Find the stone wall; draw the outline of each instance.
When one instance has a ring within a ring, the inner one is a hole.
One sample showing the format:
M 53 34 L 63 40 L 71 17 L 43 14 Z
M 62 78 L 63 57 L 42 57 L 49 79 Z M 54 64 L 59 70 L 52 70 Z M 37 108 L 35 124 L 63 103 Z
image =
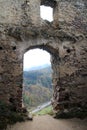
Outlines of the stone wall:
M 59 58 L 55 57 L 53 57 L 53 68 L 54 72 L 53 77 L 54 88 L 53 105 L 55 109 L 55 110 L 68 108 L 70 109 L 72 107 L 82 107 L 87 105 L 87 98 L 86 94 L 87 90 L 87 47 L 86 43 L 87 41 L 83 40 L 85 41 L 80 42 L 80 45 L 79 42 L 77 42 L 75 44 L 67 43 L 63 43 L 59 48 Z
M 51 54 L 51 60 L 53 72 L 53 88 L 54 92 L 52 101 L 53 107 L 56 112 L 63 110 L 66 108 L 69 109 L 75 106 L 77 107 L 82 106 L 87 106 L 87 15 L 87 4 L 86 0 L 73 0 L 72 2 L 69 0 L 41 0 L 43 1 L 35 0 L 7 0 L 9 1 L 4 0 L 0 0 L 0 100 L 4 101 L 13 106 L 15 110 L 20 110 L 22 107 L 22 94 L 23 60 L 23 56 L 25 52 L 31 49 L 36 48 L 41 48 L 47 51 Z M 44 5 L 53 7 L 54 13 L 54 18 L 53 22 L 45 21 L 40 18 L 40 5 Z
M 85 0 L 72 0 L 74 1 L 70 0 L 65 0 L 67 1 L 63 0 L 60 0 L 59 5 L 59 17 L 58 21 L 61 28 L 63 27 L 63 29 L 75 35 L 75 36 L 79 36 L 81 34 L 86 34 L 87 32 L 87 12 L 86 14 L 87 10 L 87 1 Z

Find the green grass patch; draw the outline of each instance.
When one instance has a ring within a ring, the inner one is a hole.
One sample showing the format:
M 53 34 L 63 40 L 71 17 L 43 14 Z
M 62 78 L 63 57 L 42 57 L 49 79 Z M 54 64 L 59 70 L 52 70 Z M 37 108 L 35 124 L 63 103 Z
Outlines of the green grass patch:
M 48 115 L 53 115 L 53 113 L 52 106 L 49 106 L 43 109 L 38 112 L 37 112 L 33 115 L 45 115 L 50 114 Z

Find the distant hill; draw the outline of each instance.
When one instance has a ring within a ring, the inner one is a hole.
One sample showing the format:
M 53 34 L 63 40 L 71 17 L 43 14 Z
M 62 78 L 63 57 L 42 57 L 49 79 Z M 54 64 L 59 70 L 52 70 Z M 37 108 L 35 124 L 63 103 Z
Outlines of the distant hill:
M 27 107 L 35 107 L 39 105 L 48 101 L 50 101 L 50 100 L 52 96 L 52 89 L 49 89 L 41 86 L 35 85 L 31 85 L 33 86 L 28 87 L 30 86 L 26 86 L 26 87 L 23 93 L 23 97 L 24 105 Z
M 32 106 L 37 106 L 42 103 L 46 102 L 50 100 L 52 96 L 52 71 L 51 66 L 49 66 L 47 67 L 42 69 L 29 71 L 24 71 L 23 78 L 24 79 L 23 84 L 24 88 L 23 89 L 23 99 L 25 106 L 29 107 L 28 106 L 34 107 Z
M 23 80 L 24 85 L 30 85 L 28 86 L 34 85 L 38 85 L 38 83 L 40 87 L 41 86 L 48 88 L 52 88 L 52 71 L 51 66 L 47 67 L 42 69 L 29 71 L 24 71 L 23 76 L 24 82 Z

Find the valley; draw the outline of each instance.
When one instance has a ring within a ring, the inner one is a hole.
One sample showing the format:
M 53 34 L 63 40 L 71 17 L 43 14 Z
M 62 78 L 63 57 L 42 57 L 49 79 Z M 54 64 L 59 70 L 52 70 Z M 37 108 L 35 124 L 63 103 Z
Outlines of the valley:
M 31 108 L 32 106 L 32 108 L 44 103 L 50 101 L 50 100 L 52 97 L 52 71 L 51 66 L 45 66 L 47 67 L 43 67 L 39 69 L 37 68 L 33 70 L 28 71 L 24 71 L 23 78 L 24 79 L 23 82 L 23 102 L 24 106 L 28 107 L 26 108 Z

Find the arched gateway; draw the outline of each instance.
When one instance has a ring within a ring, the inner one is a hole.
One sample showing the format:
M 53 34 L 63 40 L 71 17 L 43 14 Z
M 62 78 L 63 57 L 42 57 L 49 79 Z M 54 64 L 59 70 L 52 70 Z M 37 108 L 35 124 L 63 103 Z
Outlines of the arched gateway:
M 54 91 L 52 103 L 53 107 L 56 112 L 63 111 L 66 109 L 68 110 L 75 107 L 86 107 L 87 103 L 87 20 L 86 16 L 87 12 L 87 1 L 85 0 L 84 1 L 74 0 L 71 2 L 67 0 L 10 0 L 6 1 L 4 0 L 0 0 L 0 100 L 9 104 L 12 104 L 15 109 L 19 111 L 22 107 L 22 91 L 23 69 L 23 56 L 26 51 L 30 49 L 36 48 L 40 48 L 48 51 L 51 55 L 51 61 L 53 72 L 52 78 L 53 84 L 53 91 Z M 53 8 L 53 15 L 54 19 L 53 22 L 44 21 L 40 17 L 40 5 L 49 6 Z

